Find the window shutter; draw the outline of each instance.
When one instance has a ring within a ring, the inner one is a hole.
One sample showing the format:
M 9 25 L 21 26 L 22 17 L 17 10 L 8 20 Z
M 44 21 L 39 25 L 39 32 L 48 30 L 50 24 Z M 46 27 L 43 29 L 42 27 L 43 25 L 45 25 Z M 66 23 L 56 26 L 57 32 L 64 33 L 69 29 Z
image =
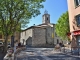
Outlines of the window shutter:
M 75 7 L 79 5 L 78 0 L 74 0 Z
M 78 4 L 80 5 L 80 0 L 78 0 Z
M 77 27 L 78 25 L 78 16 L 75 16 L 76 21 L 77 23 Z
M 80 13 L 78 16 L 78 22 L 80 28 Z

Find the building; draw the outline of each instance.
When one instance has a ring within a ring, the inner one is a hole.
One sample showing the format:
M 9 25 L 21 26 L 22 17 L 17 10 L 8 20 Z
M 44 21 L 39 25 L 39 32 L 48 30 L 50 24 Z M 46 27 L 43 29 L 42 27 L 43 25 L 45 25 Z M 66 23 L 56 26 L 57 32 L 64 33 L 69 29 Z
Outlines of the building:
M 24 44 L 26 44 L 30 46 L 45 46 L 48 45 L 46 46 L 57 44 L 63 40 L 59 39 L 61 38 L 57 36 L 55 32 L 55 24 L 50 23 L 50 16 L 46 10 L 44 14 L 42 17 L 42 24 L 32 26 L 26 29 L 21 32 L 21 36 L 20 41 Z
M 71 38 L 72 43 L 72 47 L 80 46 L 80 0 L 67 0 L 68 5 L 69 17 L 70 31 L 70 33 L 68 33 L 68 36 L 72 37 Z
M 16 42 L 16 39 L 19 43 L 20 39 L 20 32 L 18 32 L 16 31 L 14 35 L 14 39 Z M 0 36 L 0 42 L 4 42 L 4 37 L 1 33 Z M 11 36 L 8 36 L 8 43 L 11 43 Z

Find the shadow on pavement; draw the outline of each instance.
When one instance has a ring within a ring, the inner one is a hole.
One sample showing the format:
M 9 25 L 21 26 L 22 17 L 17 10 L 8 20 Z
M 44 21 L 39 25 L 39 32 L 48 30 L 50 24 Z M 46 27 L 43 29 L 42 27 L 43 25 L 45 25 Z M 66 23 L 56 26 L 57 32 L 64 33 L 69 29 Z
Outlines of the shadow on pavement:
M 5 55 L 6 54 L 2 54 L 4 53 L 0 51 L 0 60 L 4 60 L 3 59 Z
M 55 53 L 49 56 L 46 56 L 54 60 L 80 60 L 80 57 L 77 57 L 64 54 L 60 53 Z
M 21 58 L 17 58 L 17 60 L 46 60 L 44 59 L 40 56 L 26 56 L 28 57 Z

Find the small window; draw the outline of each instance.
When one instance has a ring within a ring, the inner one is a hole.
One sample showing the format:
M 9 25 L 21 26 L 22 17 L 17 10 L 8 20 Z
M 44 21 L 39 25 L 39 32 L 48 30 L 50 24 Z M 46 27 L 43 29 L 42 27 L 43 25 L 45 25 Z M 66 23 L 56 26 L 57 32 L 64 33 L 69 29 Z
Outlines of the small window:
M 80 0 L 74 0 L 75 4 L 76 7 L 80 5 Z
M 80 27 L 80 14 L 75 17 L 76 18 L 77 26 Z
M 0 39 L 2 39 L 2 35 L 0 35 Z
M 48 16 L 47 19 L 48 21 Z
M 80 35 L 76 36 L 78 46 L 80 46 L 80 36 L 78 36 Z
M 25 32 L 25 37 L 26 35 L 26 30 Z

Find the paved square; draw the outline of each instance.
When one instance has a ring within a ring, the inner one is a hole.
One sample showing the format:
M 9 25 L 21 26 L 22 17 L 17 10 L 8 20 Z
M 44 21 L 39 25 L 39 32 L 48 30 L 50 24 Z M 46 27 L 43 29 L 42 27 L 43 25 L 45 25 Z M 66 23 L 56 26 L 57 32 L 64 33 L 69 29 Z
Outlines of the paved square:
M 54 48 L 28 48 L 24 51 L 21 51 L 16 57 L 18 58 L 15 60 L 80 60 L 80 56 L 77 57 L 73 55 L 70 55 L 62 53 L 59 51 L 55 51 Z

